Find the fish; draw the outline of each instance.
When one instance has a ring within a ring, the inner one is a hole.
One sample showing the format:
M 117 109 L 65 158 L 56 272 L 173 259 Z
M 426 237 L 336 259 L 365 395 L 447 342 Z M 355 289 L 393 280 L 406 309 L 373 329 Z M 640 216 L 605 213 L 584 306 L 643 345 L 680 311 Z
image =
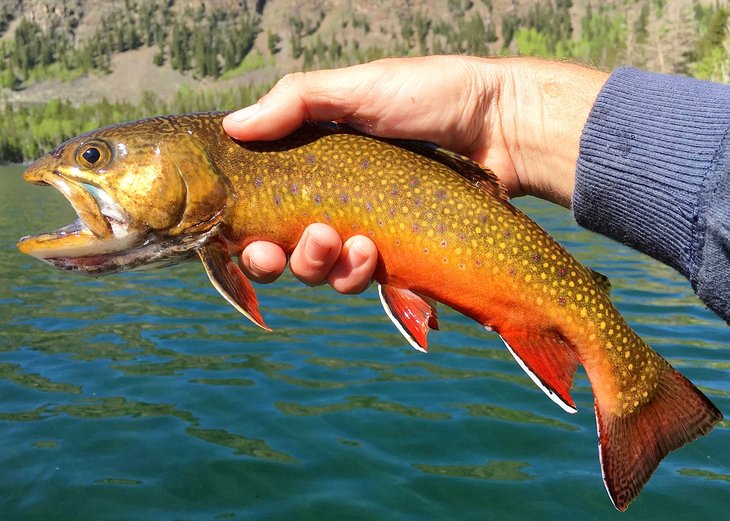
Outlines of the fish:
M 429 331 L 439 329 L 437 306 L 446 305 L 498 335 L 533 382 L 567 413 L 578 410 L 570 393 L 578 364 L 583 365 L 593 391 L 602 478 L 612 503 L 622 512 L 630 505 L 666 454 L 710 432 L 723 416 L 711 401 L 636 334 L 611 302 L 609 280 L 582 264 L 510 201 L 506 190 L 492 170 L 459 154 L 426 142 L 384 139 L 363 134 L 339 123 L 306 123 L 286 138 L 268 142 L 240 142 L 229 137 L 220 125 L 226 113 L 198 113 L 155 117 L 106 127 L 72 138 L 33 162 L 23 174 L 26 182 L 54 187 L 64 195 L 79 216 L 74 222 L 57 230 L 20 238 L 18 249 L 64 271 L 93 275 L 159 267 L 199 258 L 213 286 L 236 309 L 260 328 L 270 330 L 260 312 L 254 288 L 234 259 L 251 241 L 271 241 L 291 253 L 307 225 L 317 222 L 330 224 L 344 239 L 361 234 L 373 240 L 379 252 L 374 278 L 385 313 L 410 345 L 425 353 Z

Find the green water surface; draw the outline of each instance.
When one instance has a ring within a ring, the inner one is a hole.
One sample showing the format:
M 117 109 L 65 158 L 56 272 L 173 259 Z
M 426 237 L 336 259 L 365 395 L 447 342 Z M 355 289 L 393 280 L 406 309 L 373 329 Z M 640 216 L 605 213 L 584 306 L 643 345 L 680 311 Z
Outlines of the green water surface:
M 89 278 L 62 273 L 16 251 L 15 242 L 20 236 L 60 227 L 76 216 L 56 190 L 25 185 L 20 178 L 22 167 L 0 167 L 0 520 L 218 520 L 222 519 L 371 520 L 452 519 L 629 520 L 730 519 L 730 432 L 725 421 L 712 434 L 668 456 L 637 500 L 624 515 L 615 511 L 604 489 L 599 466 L 592 394 L 584 373 L 579 372 L 573 394 L 580 412 L 568 416 L 533 385 L 497 339 L 466 318 L 444 308 L 440 313 L 442 331 L 430 336 L 431 352 L 426 356 L 410 348 L 386 318 L 373 289 L 358 297 L 338 295 L 326 288 L 307 288 L 288 275 L 271 286 L 257 286 L 262 311 L 274 334 L 254 328 L 218 296 L 197 262 L 156 271 Z M 612 278 L 616 305 L 640 334 L 709 395 L 725 414 L 730 416 L 730 329 L 697 301 L 685 279 L 660 264 L 574 226 L 568 212 L 532 200 L 518 203 L 584 262 Z

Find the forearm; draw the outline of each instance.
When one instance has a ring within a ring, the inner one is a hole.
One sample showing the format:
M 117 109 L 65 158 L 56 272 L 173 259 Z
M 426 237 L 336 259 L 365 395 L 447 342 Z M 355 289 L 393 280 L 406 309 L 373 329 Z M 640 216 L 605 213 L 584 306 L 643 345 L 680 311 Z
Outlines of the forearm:
M 583 226 L 613 238 L 670 265 L 688 277 L 700 297 L 725 320 L 730 322 L 730 157 L 728 149 L 730 122 L 730 88 L 715 84 L 624 69 L 614 73 L 597 99 L 582 136 L 577 167 L 573 207 L 576 221 Z

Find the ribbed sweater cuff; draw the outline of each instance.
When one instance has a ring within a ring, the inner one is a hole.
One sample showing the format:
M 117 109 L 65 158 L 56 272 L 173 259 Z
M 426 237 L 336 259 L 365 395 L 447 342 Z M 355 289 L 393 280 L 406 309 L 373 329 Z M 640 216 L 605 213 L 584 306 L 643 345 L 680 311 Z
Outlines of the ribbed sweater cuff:
M 707 212 L 721 177 L 718 172 L 728 167 L 725 150 L 730 118 L 730 89 L 713 83 L 644 72 L 633 69 L 618 69 L 609 78 L 596 101 L 582 135 L 576 174 L 576 186 L 573 199 L 573 214 L 580 225 L 613 238 L 670 265 L 688 277 L 695 287 L 704 247 Z

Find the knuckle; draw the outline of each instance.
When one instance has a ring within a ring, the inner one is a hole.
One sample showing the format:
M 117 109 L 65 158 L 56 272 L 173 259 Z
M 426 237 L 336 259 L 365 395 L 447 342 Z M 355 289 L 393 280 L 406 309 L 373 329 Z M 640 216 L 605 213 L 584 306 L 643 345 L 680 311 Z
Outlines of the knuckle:
M 288 89 L 295 87 L 303 83 L 305 77 L 305 73 L 300 71 L 292 72 L 285 75 L 277 82 L 277 87 L 281 88 Z

